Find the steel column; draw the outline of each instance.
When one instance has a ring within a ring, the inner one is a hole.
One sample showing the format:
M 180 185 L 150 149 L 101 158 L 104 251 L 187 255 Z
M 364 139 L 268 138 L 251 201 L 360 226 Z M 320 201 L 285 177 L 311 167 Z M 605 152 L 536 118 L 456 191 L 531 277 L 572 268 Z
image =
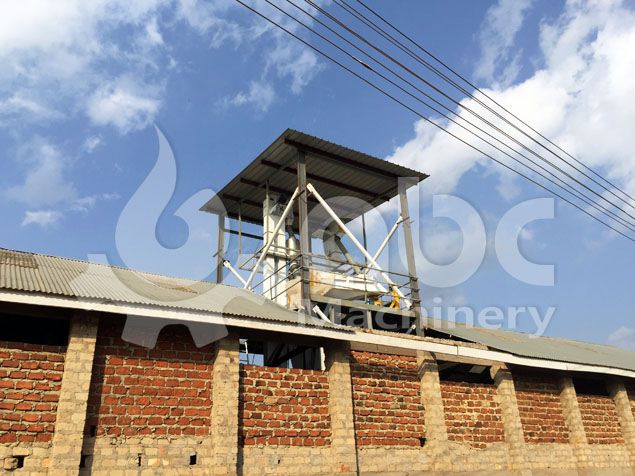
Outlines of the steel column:
M 407 195 L 407 190 L 413 183 L 412 181 L 399 178 L 399 194 L 401 215 L 403 222 L 403 230 L 407 263 L 408 274 L 410 278 L 410 284 L 412 303 L 412 308 L 416 316 L 416 329 L 418 335 L 424 335 L 421 317 L 421 304 L 415 258 L 410 216 Z
M 308 197 L 306 171 L 306 153 L 302 150 L 298 150 L 298 157 L 297 174 L 299 195 L 298 204 L 299 226 L 300 263 L 301 289 L 300 295 L 301 299 L 301 304 L 308 315 L 311 311 L 310 298 L 310 276 L 309 265 L 310 241 L 308 225 L 308 208 L 307 203 Z
M 224 214 L 218 214 L 218 235 L 217 242 L 216 265 L 216 283 L 223 283 L 224 273 L 224 249 L 225 227 L 224 227 L 226 215 Z

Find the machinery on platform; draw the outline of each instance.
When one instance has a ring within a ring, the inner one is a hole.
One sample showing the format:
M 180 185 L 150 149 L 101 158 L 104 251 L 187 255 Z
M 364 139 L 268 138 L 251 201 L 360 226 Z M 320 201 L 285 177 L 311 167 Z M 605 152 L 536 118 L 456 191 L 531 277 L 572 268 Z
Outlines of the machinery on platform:
M 279 137 L 201 209 L 219 216 L 219 232 L 217 256 L 217 281 L 222 282 L 228 270 L 244 287 L 259 293 L 281 305 L 334 323 L 402 332 L 423 332 L 420 323 L 420 302 L 406 190 L 422 181 L 428 175 L 292 130 L 287 130 Z M 367 212 L 398 196 L 400 214 L 375 252 L 367 250 L 364 216 Z M 407 270 L 402 273 L 380 267 L 380 257 L 400 227 Z M 225 237 L 238 237 L 238 257 L 233 263 L 225 257 Z M 243 253 L 243 240 L 255 240 L 258 245 L 254 253 Z M 362 219 L 362 238 L 358 237 L 349 227 L 352 221 Z M 261 227 L 261 233 L 244 231 L 244 226 Z

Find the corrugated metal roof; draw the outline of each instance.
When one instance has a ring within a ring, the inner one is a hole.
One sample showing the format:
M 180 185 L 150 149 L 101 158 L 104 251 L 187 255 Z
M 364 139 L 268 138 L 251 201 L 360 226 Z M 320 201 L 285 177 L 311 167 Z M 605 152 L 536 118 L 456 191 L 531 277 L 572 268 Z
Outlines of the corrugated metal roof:
M 467 341 L 483 344 L 490 348 L 525 357 L 551 360 L 576 364 L 583 364 L 609 367 L 635 371 L 635 353 L 615 347 L 547 336 L 539 336 L 506 330 L 467 326 L 461 323 L 452 323 L 445 321 L 426 320 L 427 327 L 443 333 L 449 336 L 453 336 Z
M 307 152 L 306 164 L 308 181 L 312 183 L 324 198 L 347 197 L 331 205 L 341 218 L 348 221 L 392 198 L 397 194 L 397 187 L 399 178 L 411 178 L 418 182 L 426 178 L 426 174 L 293 130 L 289 128 L 234 178 L 212 199 L 200 209 L 214 213 L 225 212 L 232 218 L 240 216 L 245 222 L 262 223 L 262 204 L 265 197 L 265 185 L 268 181 L 270 191 L 290 196 L 297 186 L 296 163 L 298 147 Z M 328 221 L 326 213 L 316 206 L 317 200 L 309 198 L 309 215 L 314 222 Z
M 341 326 L 336 326 L 315 318 L 300 315 L 254 293 L 230 286 L 170 277 L 72 259 L 0 249 L 0 289 L 32 292 L 121 303 L 157 306 L 167 308 L 216 313 L 247 318 L 306 324 L 318 327 L 334 327 L 345 330 L 351 329 Z M 426 327 L 444 334 L 493 349 L 524 357 L 607 367 L 635 371 L 635 353 L 614 347 L 552 337 L 537 337 L 527 334 L 503 330 L 469 327 L 463 324 L 441 321 L 425 320 Z
M 169 277 L 101 264 L 72 259 L 0 249 L 0 288 L 19 291 L 24 291 L 121 303 L 147 305 L 260 319 L 306 324 L 316 326 L 334 326 L 318 318 L 307 317 L 291 311 L 255 293 L 227 285 Z

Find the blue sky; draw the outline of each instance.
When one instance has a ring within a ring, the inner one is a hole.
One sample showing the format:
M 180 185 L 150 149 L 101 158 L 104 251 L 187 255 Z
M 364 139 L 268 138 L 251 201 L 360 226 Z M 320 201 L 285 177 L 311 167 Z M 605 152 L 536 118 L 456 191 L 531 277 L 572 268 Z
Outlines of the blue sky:
M 454 288 L 425 288 L 426 303 L 439 296 L 445 304 L 466 304 L 478 309 L 488 306 L 555 306 L 556 312 L 546 334 L 635 347 L 635 297 L 631 291 L 635 254 L 633 243 L 615 236 L 574 208 L 557 201 L 555 219 L 534 221 L 520 236 L 520 248 L 531 261 L 555 265 L 555 286 L 535 286 L 518 281 L 502 268 L 490 244 L 500 217 L 517 203 L 549 194 L 509 175 L 425 124 L 409 113 L 254 17 L 232 1 L 150 0 L 142 2 L 41 2 L 36 0 L 4 5 L 0 21 L 0 193 L 0 247 L 85 259 L 91 254 L 106 254 L 112 263 L 195 277 L 208 273 L 215 222 L 206 218 L 190 229 L 175 213 L 202 189 L 218 190 L 288 126 L 432 174 L 421 188 L 419 225 L 423 252 L 432 262 L 451 262 L 467 239 L 449 220 L 431 218 L 432 193 L 450 193 L 465 199 L 478 211 L 486 225 L 489 247 L 484 263 L 470 279 Z M 635 194 L 632 125 L 635 117 L 632 46 L 635 40 L 635 4 L 627 2 L 500 1 L 496 2 L 440 1 L 370 2 L 394 23 L 569 150 Z M 159 147 L 155 125 L 166 135 L 176 159 L 176 185 L 151 190 L 166 206 L 156 221 L 157 243 L 171 250 L 197 242 L 201 251 L 196 263 L 152 255 L 133 227 L 117 236 L 117 226 L 127 205 L 156 164 Z M 531 322 L 521 321 L 518 329 L 530 330 Z

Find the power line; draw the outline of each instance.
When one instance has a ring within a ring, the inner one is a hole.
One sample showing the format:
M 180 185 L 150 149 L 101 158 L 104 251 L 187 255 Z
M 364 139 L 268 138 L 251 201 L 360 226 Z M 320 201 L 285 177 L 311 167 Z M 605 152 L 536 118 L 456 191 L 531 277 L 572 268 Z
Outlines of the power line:
M 463 93 L 467 95 L 492 112 L 523 134 L 580 173 L 629 206 L 634 208 L 635 198 L 563 149 L 502 105 L 436 56 L 399 29 L 370 7 L 360 0 L 354 0 L 365 8 L 404 38 L 437 62 L 466 84 L 482 95 L 533 132 L 566 155 L 574 161 L 629 199 L 630 202 L 616 195 L 612 190 L 601 184 L 537 140 L 526 133 L 496 112 L 464 88 L 457 84 L 433 66 L 400 42 L 371 20 L 343 0 L 333 0 L 336 4 L 354 16 L 390 42 L 394 44 Z
M 240 0 L 234 0 L 239 4 L 288 34 L 315 52 L 324 57 L 379 92 L 427 122 L 458 140 L 479 153 L 489 158 L 509 170 L 516 173 L 531 182 L 573 206 L 605 226 L 631 241 L 635 242 L 635 238 L 626 234 L 592 214 L 577 204 L 571 201 L 549 188 L 545 185 L 518 171 L 449 131 L 445 129 L 440 125 L 422 114 L 380 87 L 376 85 L 331 56 L 321 50 L 272 19 Z
M 465 105 L 460 101 L 455 99 L 435 85 L 421 76 L 387 53 L 370 42 L 364 37 L 350 28 L 336 17 L 316 4 L 311 0 L 304 0 L 341 27 L 365 43 L 379 53 L 402 68 L 442 96 L 499 132 L 503 134 L 547 164 L 588 190 L 600 199 L 624 213 L 635 219 L 635 216 L 625 211 L 620 207 L 610 201 L 605 197 L 564 170 L 537 153 L 502 130 L 469 107 Z M 545 147 L 523 131 L 514 125 L 495 111 L 488 107 L 493 113 L 534 141 Z M 635 207 L 622 199 L 622 197 L 615 197 L 624 202 L 635 210 Z M 607 191 L 612 193 L 611 190 L 592 180 Z M 573 167 L 577 171 L 590 178 L 578 169 Z M 333 1 L 343 8 L 337 0 Z M 546 148 L 551 153 L 557 156 L 553 152 Z M 565 162 L 571 166 L 566 160 Z M 466 91 L 466 94 L 471 94 Z
M 469 124 L 524 158 L 558 180 L 559 182 L 564 183 L 562 179 L 540 165 L 520 152 L 481 128 L 464 118 L 448 107 L 420 89 L 369 54 L 322 22 L 317 18 L 299 7 L 289 0 L 286 1 L 291 4 L 334 33 L 340 38 L 374 61 L 383 68 L 389 71 L 403 81 L 459 119 Z M 555 165 L 519 141 L 478 114 L 472 113 L 478 118 L 503 135 L 514 142 L 519 145 L 545 163 L 571 179 L 586 189 L 611 206 L 635 220 L 635 216 L 625 211 L 592 189 L 569 174 L 561 168 Z M 358 34 L 349 28 L 320 7 L 311 0 L 303 0 L 308 4 L 312 6 L 336 23 L 344 28 L 373 48 L 389 58 L 398 65 L 404 67 L 401 63 L 387 55 Z M 460 127 L 475 135 L 474 133 L 428 104 L 396 85 L 379 73 L 374 72 L 407 94 Z M 618 221 L 624 224 L 624 219 L 614 212 L 599 204 L 596 206 L 583 199 L 588 204 L 597 210 L 599 205 L 599 207 Z M 272 5 L 314 33 L 324 39 L 324 37 L 273 4 Z M 522 164 L 523 163 L 519 161 L 481 137 L 477 135 L 476 136 L 512 159 Z M 427 84 L 430 84 L 415 73 L 403 67 Z M 350 56 L 350 55 L 339 47 L 328 40 L 325 40 L 345 53 Z M 361 63 L 368 69 L 370 69 L 368 65 Z M 357 62 L 361 61 L 357 58 L 353 57 Z M 586 197 L 585 193 L 577 192 Z M 453 102 L 460 105 L 457 101 Z M 631 226 L 634 224 L 629 221 Z M 532 170 L 542 176 L 540 173 Z M 573 188 L 567 184 L 566 186 Z
M 510 158 L 582 201 L 601 213 L 612 215 L 613 219 L 635 232 L 635 224 L 626 221 L 612 211 L 588 198 L 584 193 L 580 192 L 544 167 L 481 128 L 461 116 L 421 90 L 413 84 L 347 39 L 307 11 L 290 0 L 286 1 L 323 26 L 350 45 L 382 67 L 412 87 L 461 120 L 485 134 L 524 158 L 553 177 L 563 185 L 557 184 L 537 171 L 464 126 L 421 99 L 417 97 L 382 74 L 376 71 L 369 65 L 365 63 L 308 25 L 293 16 L 269 0 L 264 0 L 269 4 L 282 13 L 296 22 L 360 64 L 428 108 L 455 124 Z

